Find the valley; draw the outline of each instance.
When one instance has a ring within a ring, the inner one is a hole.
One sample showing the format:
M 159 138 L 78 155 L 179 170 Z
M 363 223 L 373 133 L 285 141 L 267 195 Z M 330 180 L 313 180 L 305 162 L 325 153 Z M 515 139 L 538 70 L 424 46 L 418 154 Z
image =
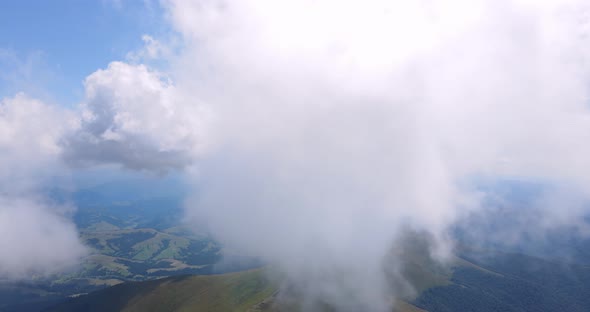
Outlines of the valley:
M 432 274 L 421 276 L 423 288 L 419 294 L 396 300 L 393 312 L 448 311 L 586 311 L 590 305 L 590 267 L 559 264 L 520 254 L 493 253 L 493 260 L 485 255 L 466 252 L 455 259 L 453 267 L 442 283 L 439 276 Z M 126 283 L 73 299 L 46 310 L 48 312 L 118 311 L 282 311 L 301 311 L 303 299 L 297 295 L 297 291 L 279 288 L 280 278 L 268 268 L 219 275 L 170 277 L 153 281 Z M 312 311 L 335 311 L 331 307 L 318 303 Z
M 182 221 L 182 194 L 173 188 L 163 192 L 155 186 L 144 185 L 136 190 L 116 193 L 112 189 L 123 189 L 130 183 L 126 182 L 116 186 L 101 186 L 76 192 L 72 197 L 79 208 L 73 217 L 79 228 L 79 235 L 89 252 L 80 265 L 68 271 L 44 277 L 39 276 L 25 282 L 0 283 L 0 312 L 28 311 L 67 312 L 100 311 L 292 311 L 310 310 L 310 303 L 303 307 L 304 298 L 297 286 L 285 286 L 284 277 L 269 266 L 259 261 L 235 255 L 236 261 L 231 261 L 232 254 L 205 233 L 199 233 Z M 413 286 L 413 290 L 390 295 L 395 300 L 394 311 L 407 312 L 432 311 L 587 311 L 590 306 L 590 267 L 583 261 L 565 262 L 556 257 L 537 257 L 509 250 L 471 248 L 460 244 L 449 266 L 440 266 L 427 257 L 428 239 L 417 232 L 408 236 L 402 245 L 403 252 L 392 254 L 392 259 L 405 269 L 398 274 Z M 312 311 L 334 311 L 335 309 L 321 302 L 311 302 Z

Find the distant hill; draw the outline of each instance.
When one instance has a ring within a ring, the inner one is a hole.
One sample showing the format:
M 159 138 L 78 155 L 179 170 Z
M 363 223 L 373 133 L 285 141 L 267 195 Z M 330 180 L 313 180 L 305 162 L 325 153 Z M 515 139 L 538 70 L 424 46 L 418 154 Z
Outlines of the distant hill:
M 94 254 L 85 260 L 84 269 L 79 275 L 88 278 L 100 278 L 105 279 L 110 278 L 132 280 L 144 280 L 152 277 L 185 274 L 203 274 L 212 272 L 212 264 L 218 262 L 221 257 L 219 246 L 206 237 L 200 238 L 188 235 L 177 234 L 172 229 L 163 231 L 147 228 L 139 229 L 111 229 L 104 231 L 82 231 L 81 236 L 86 245 L 94 249 Z
M 433 287 L 423 291 L 413 303 L 420 308 L 430 311 L 476 311 L 480 312 L 495 311 L 533 311 L 537 312 L 550 311 L 590 311 L 590 266 L 575 265 L 549 261 L 517 253 L 477 252 L 470 251 L 462 254 L 458 264 L 453 269 L 453 273 L 448 285 L 441 287 Z

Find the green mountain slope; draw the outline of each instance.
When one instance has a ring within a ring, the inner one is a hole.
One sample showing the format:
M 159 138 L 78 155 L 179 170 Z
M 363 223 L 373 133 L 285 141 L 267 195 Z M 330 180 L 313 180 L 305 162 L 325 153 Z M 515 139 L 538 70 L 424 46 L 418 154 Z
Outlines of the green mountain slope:
M 133 312 L 168 311 L 172 312 L 195 311 L 221 312 L 226 311 L 267 312 L 290 312 L 301 311 L 298 302 L 279 302 L 275 300 L 278 292 L 278 284 L 267 279 L 267 271 L 263 269 L 247 271 L 217 275 L 197 276 L 178 276 L 143 282 L 132 282 L 121 284 L 86 295 L 75 298 L 42 311 L 47 312 L 83 312 L 114 311 Z M 394 312 L 421 312 L 425 311 L 403 301 L 398 301 Z M 334 311 L 326 306 L 322 311 Z
M 197 276 L 181 276 L 143 282 L 132 282 L 118 285 L 67 301 L 44 311 L 51 312 L 66 312 L 85 311 L 89 312 L 110 311 L 144 312 L 155 311 L 246 311 L 272 296 L 277 291 L 277 286 L 267 279 L 262 270 L 251 270 L 242 272 L 219 275 Z
M 394 312 L 427 311 L 433 312 L 472 311 L 590 311 L 590 267 L 560 264 L 520 254 L 502 254 L 470 253 L 466 252 L 458 256 L 445 281 L 440 274 L 419 265 L 420 269 L 410 268 L 410 276 L 417 276 L 421 290 L 420 295 L 397 302 Z M 220 275 L 171 277 L 158 280 L 122 284 L 70 300 L 46 311 L 52 312 L 105 311 L 246 311 L 288 312 L 300 310 L 298 296 L 282 291 L 280 298 L 291 297 L 288 301 L 276 301 L 277 283 L 270 282 L 266 277 L 265 270 L 260 269 Z M 319 310 L 334 311 L 325 305 Z

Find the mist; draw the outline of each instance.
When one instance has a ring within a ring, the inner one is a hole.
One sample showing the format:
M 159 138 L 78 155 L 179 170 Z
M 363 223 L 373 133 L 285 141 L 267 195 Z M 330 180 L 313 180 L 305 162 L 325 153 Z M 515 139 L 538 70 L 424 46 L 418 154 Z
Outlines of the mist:
M 479 179 L 523 179 L 529 181 L 550 181 L 576 194 L 530 212 L 543 214 L 541 232 L 553 223 L 574 224 L 587 212 L 579 198 L 587 198 L 590 154 L 586 143 L 590 132 L 587 89 L 588 11 L 583 2 L 531 1 L 429 1 L 421 2 L 383 1 L 354 2 L 350 1 L 169 1 L 170 19 L 184 36 L 186 45 L 179 59 L 173 60 L 177 88 L 191 91 L 196 101 L 210 105 L 214 117 L 208 125 L 214 144 L 196 163 L 195 184 L 198 191 L 186 209 L 190 217 L 205 223 L 218 240 L 230 247 L 261 257 L 281 268 L 291 282 L 306 290 L 304 309 L 313 310 L 318 301 L 344 311 L 366 310 L 388 311 L 394 298 L 412 295 L 412 281 L 404 281 L 403 247 L 407 233 L 424 233 L 430 239 L 423 252 L 438 263 L 448 263 L 453 247 L 449 231 L 454 225 L 481 211 L 486 193 L 473 182 Z M 390 282 L 391 271 L 397 282 Z
M 61 159 L 74 168 L 116 164 L 126 169 L 164 173 L 178 170 L 192 177 L 193 191 L 185 212 L 198 230 L 206 229 L 228 249 L 265 260 L 287 277 L 282 289 L 299 288 L 304 311 L 327 305 L 342 311 L 389 311 L 397 298 L 408 298 L 420 291 L 406 273 L 415 253 L 437 268 L 451 264 L 454 247 L 453 230 L 458 226 L 480 228 L 475 220 L 503 201 L 489 198 L 499 195 L 481 185 L 481 181 L 517 180 L 546 185 L 527 209 L 512 204 L 501 209 L 519 209 L 519 218 L 493 229 L 499 240 L 518 240 L 523 229 L 539 235 L 559 227 L 577 227 L 584 236 L 582 218 L 587 214 L 590 191 L 590 110 L 588 104 L 590 7 L 582 1 L 483 1 L 335 1 L 163 0 L 167 20 L 182 44 L 165 36 L 144 36 L 145 50 L 128 52 L 129 60 L 113 62 L 89 75 L 84 82 L 84 99 L 76 110 L 51 117 L 52 122 L 72 113 L 73 125 L 39 144 L 51 143 L 52 159 Z M 20 141 L 10 141 L 9 150 L 19 151 Z M 493 233 L 487 230 L 474 236 L 474 242 Z M 149 65 L 156 60 L 167 65 L 164 69 Z M 72 227 L 66 223 L 60 227 L 70 234 Z M 37 138 L 51 132 L 40 131 Z
M 0 248 L 2 252 L 0 256 L 0 280 L 25 280 L 35 277 L 44 276 L 74 267 L 87 251 L 79 240 L 76 228 L 69 218 L 76 207 L 55 203 L 41 192 L 52 176 L 65 174 L 66 168 L 61 165 L 59 140 L 62 135 L 75 125 L 74 118 L 69 113 L 22 94 L 18 94 L 14 97 L 0 100 Z

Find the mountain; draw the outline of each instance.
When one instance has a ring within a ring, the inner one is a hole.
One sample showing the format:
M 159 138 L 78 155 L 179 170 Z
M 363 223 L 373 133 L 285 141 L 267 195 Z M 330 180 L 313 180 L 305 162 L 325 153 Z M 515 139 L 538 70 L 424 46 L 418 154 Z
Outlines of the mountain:
M 261 269 L 218 275 L 196 276 L 179 276 L 143 282 L 134 282 L 121 284 L 73 299 L 46 310 L 46 312 L 69 312 L 78 311 L 82 312 L 123 311 L 131 312 L 136 311 L 244 311 L 251 309 L 273 295 L 277 290 L 277 285 L 268 280 Z
M 0 280 L 0 312 L 13 311 L 36 311 L 64 300 L 69 297 L 89 293 L 103 288 L 130 281 L 143 281 L 170 276 L 194 274 L 210 274 L 242 270 L 260 266 L 259 262 L 226 251 L 206 234 L 197 232 L 183 222 L 183 212 L 184 190 L 178 181 L 168 177 L 165 181 L 138 179 L 127 179 L 102 182 L 73 192 L 56 188 L 47 190 L 47 196 L 57 203 L 76 206 L 76 210 L 72 217 L 78 227 L 80 239 L 88 248 L 89 254 L 81 262 L 79 266 L 47 276 L 32 276 L 25 281 L 17 282 Z
M 116 181 L 94 185 L 76 192 L 70 198 L 78 208 L 74 218 L 79 228 L 82 241 L 90 248 L 91 253 L 77 270 L 25 283 L 0 284 L 0 312 L 37 311 L 64 301 L 68 301 L 47 311 L 91 311 L 97 307 L 104 311 L 181 311 L 185 310 L 214 311 L 300 311 L 302 298 L 297 295 L 297 290 L 282 288 L 280 293 L 281 303 L 276 300 L 277 286 L 264 278 L 263 270 L 252 270 L 220 275 L 205 275 L 251 269 L 263 265 L 258 261 L 233 255 L 203 233 L 196 233 L 182 224 L 182 188 L 156 184 L 149 186 Z M 452 266 L 444 268 L 430 260 L 428 238 L 418 233 L 410 233 L 399 250 L 393 252 L 391 260 L 403 268 L 401 275 L 415 286 L 416 291 L 397 302 L 396 311 L 590 311 L 590 272 L 588 250 L 590 239 L 573 239 L 571 233 L 557 232 L 542 244 L 533 240 L 516 246 L 505 246 L 494 241 L 486 244 L 476 244 L 468 239 L 472 228 L 458 229 L 459 246 L 478 246 L 479 249 L 461 247 Z M 483 214 L 474 224 L 486 229 L 493 228 L 502 221 Z M 534 188 L 519 191 L 513 201 L 526 203 L 536 193 Z M 66 195 L 55 192 L 55 196 L 67 203 Z
M 420 276 L 423 288 L 417 296 L 399 301 L 394 310 L 406 312 L 429 311 L 433 312 L 470 311 L 590 311 L 590 267 L 553 262 L 520 254 L 476 251 L 463 251 L 456 259 L 445 281 L 440 282 L 440 275 Z M 153 281 L 126 283 L 73 299 L 46 310 L 46 312 L 111 311 L 294 311 L 298 311 L 298 304 L 286 304 L 277 300 L 278 283 L 269 282 L 263 269 L 221 275 L 172 277 Z M 420 272 L 433 272 L 426 267 Z M 324 311 L 333 311 L 328 306 Z
M 267 278 L 268 269 L 257 269 L 219 275 L 197 276 L 179 276 L 144 282 L 136 282 L 121 284 L 84 296 L 78 297 L 45 310 L 43 312 L 89 312 L 110 311 L 139 312 L 180 311 L 247 311 L 252 312 L 299 311 L 299 306 L 295 304 L 284 304 L 276 302 L 276 297 L 279 288 L 277 283 Z M 421 310 L 405 302 L 398 302 L 397 312 L 420 312 Z

